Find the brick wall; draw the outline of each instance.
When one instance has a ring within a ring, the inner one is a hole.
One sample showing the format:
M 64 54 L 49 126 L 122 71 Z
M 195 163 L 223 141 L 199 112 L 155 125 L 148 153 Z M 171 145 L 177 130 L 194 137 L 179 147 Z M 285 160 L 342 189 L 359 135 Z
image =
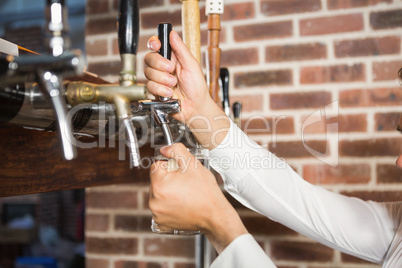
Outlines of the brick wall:
M 402 65 L 401 37 L 402 23 L 402 1 L 397 0 L 226 0 L 221 32 L 222 64 L 230 69 L 231 102 L 241 100 L 243 107 L 242 126 L 252 138 L 281 157 L 285 157 L 306 180 L 343 194 L 381 201 L 401 200 L 402 172 L 394 167 L 394 161 L 402 150 L 402 138 L 395 130 L 402 107 L 402 94 L 396 73 Z M 132 184 L 87 189 L 87 256 L 89 267 L 109 268 L 148 267 L 167 267 L 171 268 L 194 267 L 194 238 L 166 237 L 152 234 L 149 230 L 150 214 L 147 208 L 148 184 Z M 238 209 L 247 227 L 279 267 L 377 267 L 320 245 L 245 209 L 229 197 Z M 87 0 L 86 49 L 90 70 L 112 81 L 116 81 L 120 67 L 116 35 L 117 0 Z M 163 21 L 170 21 L 177 31 L 181 33 L 180 16 L 181 5 L 179 0 L 141 0 L 141 33 L 137 77 L 144 82 L 142 57 L 147 53 L 146 40 L 156 33 L 156 25 Z M 206 46 L 206 20 L 203 1 L 201 1 L 202 45 Z

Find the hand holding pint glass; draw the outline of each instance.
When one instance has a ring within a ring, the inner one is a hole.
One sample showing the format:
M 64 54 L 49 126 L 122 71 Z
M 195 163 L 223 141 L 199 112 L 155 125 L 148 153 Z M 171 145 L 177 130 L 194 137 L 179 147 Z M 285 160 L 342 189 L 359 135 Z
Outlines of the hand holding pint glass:
M 182 175 L 186 173 L 187 169 L 194 169 L 205 168 L 209 169 L 208 158 L 209 151 L 207 149 L 197 148 L 184 148 L 189 152 L 184 155 L 174 155 L 173 153 L 168 157 L 161 153 L 161 148 L 156 148 L 155 151 L 155 157 L 154 155 L 155 162 L 159 162 L 160 167 L 164 169 L 173 176 L 178 173 Z M 152 221 L 151 228 L 153 232 L 161 234 L 186 235 L 194 235 L 202 233 L 198 230 L 176 230 L 172 229 L 168 230 L 162 230 L 153 218 Z M 177 193 L 180 195 L 185 195 L 190 193 Z

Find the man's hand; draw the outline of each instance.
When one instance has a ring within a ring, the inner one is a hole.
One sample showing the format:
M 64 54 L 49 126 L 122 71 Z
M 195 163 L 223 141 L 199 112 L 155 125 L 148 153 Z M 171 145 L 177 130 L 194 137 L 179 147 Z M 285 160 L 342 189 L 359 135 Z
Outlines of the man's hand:
M 224 196 L 212 173 L 206 168 L 181 144 L 175 144 L 161 149 L 161 153 L 167 157 L 176 159 L 178 163 L 179 169 L 172 172 L 167 172 L 167 162 L 160 161 L 153 164 L 150 175 L 151 179 L 149 206 L 152 212 L 153 217 L 161 230 L 175 229 L 184 230 L 200 230 L 204 233 L 214 246 L 219 253 L 237 237 L 247 232 L 237 213 Z
M 181 101 L 181 112 L 171 116 L 187 125 L 190 129 L 198 141 L 200 145 L 211 150 L 221 143 L 225 136 L 230 126 L 229 119 L 210 97 L 207 85 L 200 65 L 192 55 L 176 32 L 172 31 L 170 34 L 170 41 L 172 52 L 171 61 L 162 57 L 157 52 L 160 48 L 161 44 L 158 37 L 154 36 L 149 39 L 148 43 L 148 47 L 154 51 L 147 54 L 144 59 L 147 66 L 144 73 L 148 80 L 147 87 L 150 93 L 161 96 L 172 97 Z

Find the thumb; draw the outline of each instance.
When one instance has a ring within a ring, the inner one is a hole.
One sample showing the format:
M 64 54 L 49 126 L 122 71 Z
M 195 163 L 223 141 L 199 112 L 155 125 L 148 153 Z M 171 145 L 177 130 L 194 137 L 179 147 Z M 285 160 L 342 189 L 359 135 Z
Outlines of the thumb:
M 182 143 L 178 143 L 171 145 L 162 147 L 160 150 L 161 154 L 165 156 L 166 157 L 175 159 L 178 163 L 179 167 L 183 169 L 184 168 L 195 161 L 194 157 Z

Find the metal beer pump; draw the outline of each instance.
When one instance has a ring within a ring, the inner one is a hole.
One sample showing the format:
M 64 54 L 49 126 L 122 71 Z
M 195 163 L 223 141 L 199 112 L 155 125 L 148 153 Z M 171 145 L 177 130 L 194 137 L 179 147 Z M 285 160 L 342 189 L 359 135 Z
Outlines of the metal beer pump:
M 122 70 L 119 76 L 120 84 L 109 84 L 99 85 L 80 81 L 76 82 L 69 82 L 67 86 L 67 100 L 73 106 L 85 103 L 91 103 L 96 104 L 103 102 L 114 105 L 116 114 L 125 131 L 125 135 L 131 155 L 131 164 L 135 167 L 139 167 L 140 156 L 136 134 L 134 125 L 132 121 L 133 115 L 131 111 L 131 103 L 146 98 L 147 92 L 145 85 L 136 83 L 136 75 L 135 64 L 138 45 L 139 29 L 139 9 L 137 0 L 119 0 L 118 23 L 118 40 L 122 63 Z
M 63 83 L 63 79 L 68 76 L 72 76 L 82 74 L 84 67 L 84 59 L 80 51 L 66 51 L 69 41 L 64 35 L 67 28 L 64 5 L 64 1 L 48 0 L 47 12 L 49 20 L 47 25 L 50 36 L 48 46 L 51 53 L 39 55 L 27 55 L 18 57 L 8 56 L 1 56 L 0 61 L 0 99 L 2 106 L 0 116 L 0 120 L 18 125 L 45 130 L 50 121 L 40 119 L 44 114 L 35 114 L 35 105 L 41 106 L 44 102 L 47 109 L 54 111 L 53 122 L 57 124 L 57 128 L 61 137 L 65 160 L 72 160 L 76 155 L 76 150 L 72 143 L 73 139 L 72 126 L 70 121 L 66 120 L 67 114 L 67 104 L 65 98 L 65 93 Z M 37 87 L 25 88 L 26 83 L 37 83 Z M 32 89 L 36 88 L 36 92 Z
M 63 143 L 64 155 L 67 160 L 73 159 L 76 154 L 76 150 L 72 143 L 75 139 L 72 133 L 85 134 L 96 136 L 108 130 L 99 128 L 102 123 L 104 127 L 117 116 L 124 129 L 126 139 L 131 155 L 131 162 L 133 166 L 139 166 L 139 150 L 134 126 L 132 120 L 131 103 L 146 98 L 147 92 L 145 85 L 136 84 L 135 62 L 138 43 L 139 27 L 139 13 L 137 0 L 120 0 L 119 5 L 118 27 L 119 45 L 123 67 L 120 73 L 120 84 L 95 84 L 82 81 L 81 76 L 85 63 L 84 58 L 79 51 L 66 51 L 69 43 L 66 33 L 67 29 L 67 14 L 64 4 L 64 0 L 47 0 L 46 15 L 49 35 L 48 39 L 49 49 L 52 54 L 33 55 L 17 57 L 8 56 L 0 58 L 0 121 L 33 129 L 48 131 L 53 131 L 56 121 Z M 108 116 L 101 120 L 98 115 L 102 112 L 108 112 Z M 81 81 L 70 81 L 77 78 Z

